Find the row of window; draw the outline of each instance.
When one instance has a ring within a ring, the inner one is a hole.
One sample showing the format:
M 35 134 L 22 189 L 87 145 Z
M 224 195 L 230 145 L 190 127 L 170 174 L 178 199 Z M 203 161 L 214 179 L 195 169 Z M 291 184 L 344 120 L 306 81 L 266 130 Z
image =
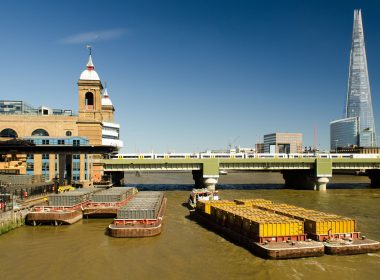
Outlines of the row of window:
M 3 129 L 0 133 L 0 137 L 9 138 L 18 138 L 18 135 L 16 131 L 10 128 L 5 128 L 7 129 Z M 42 129 L 37 129 L 32 132 L 31 136 L 49 136 L 49 134 L 46 130 Z M 70 131 L 66 131 L 66 136 L 72 136 L 72 132 Z

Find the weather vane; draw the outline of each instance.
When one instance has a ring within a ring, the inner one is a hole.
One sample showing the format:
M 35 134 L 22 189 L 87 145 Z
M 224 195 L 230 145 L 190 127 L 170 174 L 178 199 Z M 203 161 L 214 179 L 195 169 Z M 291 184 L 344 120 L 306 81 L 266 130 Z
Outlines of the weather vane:
M 92 53 L 92 46 L 88 44 L 87 43 L 86 47 L 89 51 L 89 55 L 93 54 Z

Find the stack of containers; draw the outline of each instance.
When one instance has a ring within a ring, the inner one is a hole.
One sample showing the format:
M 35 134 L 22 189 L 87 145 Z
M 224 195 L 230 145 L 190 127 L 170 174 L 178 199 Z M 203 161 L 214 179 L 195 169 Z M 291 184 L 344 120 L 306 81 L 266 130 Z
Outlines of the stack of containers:
M 133 195 L 137 193 L 137 189 L 133 187 L 113 187 L 96 193 L 91 197 L 91 201 L 93 202 L 100 203 L 104 203 L 121 202 Z
M 294 218 L 299 220 L 304 221 L 304 231 L 309 234 L 316 235 L 342 234 L 350 234 L 356 232 L 356 223 L 355 219 L 353 219 L 333 214 L 330 214 L 286 204 L 279 204 L 275 203 L 271 204 L 266 204 L 258 203 L 252 206 L 254 206 L 267 211 L 271 211 L 278 214 Z
M 48 196 L 49 207 L 50 206 L 73 206 L 90 200 L 91 195 L 95 192 L 99 191 L 99 189 L 93 188 L 82 188 L 69 192 L 65 192 L 58 194 L 53 194 Z
M 234 205 L 236 204 L 232 201 L 224 200 L 213 200 L 209 201 L 205 200 L 198 200 L 197 203 L 196 208 L 202 212 L 210 215 L 211 213 L 211 206 L 226 205 Z
M 150 192 L 144 191 L 146 192 L 139 192 L 124 206 L 117 211 L 117 219 L 136 220 L 148 219 L 150 220 L 157 219 L 164 195 L 163 196 L 163 192 L 148 191 Z
M 280 237 L 290 237 L 294 236 L 297 240 L 304 240 L 304 229 L 303 222 L 298 220 L 266 211 L 254 208 L 250 206 L 240 205 L 230 206 L 232 205 L 211 206 L 216 209 L 211 212 L 214 213 L 213 219 L 219 224 L 227 227 L 246 236 L 253 238 L 257 241 L 262 241 L 263 238 Z
M 235 199 L 234 201 L 237 205 L 241 205 L 250 206 L 255 205 L 260 203 L 261 204 L 272 204 L 272 201 L 264 199 Z
M 197 210 L 206 214 L 212 220 L 218 224 L 260 242 L 267 240 L 272 241 L 301 240 L 305 240 L 304 229 L 304 225 L 302 221 L 267 211 L 255 208 L 251 206 L 256 203 L 267 204 L 271 205 L 271 201 L 260 199 L 255 200 L 219 201 L 200 201 L 197 205 Z

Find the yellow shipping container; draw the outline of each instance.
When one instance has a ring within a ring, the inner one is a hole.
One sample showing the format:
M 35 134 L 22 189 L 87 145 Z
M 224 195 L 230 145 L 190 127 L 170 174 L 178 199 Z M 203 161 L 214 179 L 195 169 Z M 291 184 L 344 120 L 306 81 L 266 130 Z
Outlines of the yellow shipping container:
M 320 235 L 336 234 L 343 233 L 351 233 L 356 231 L 356 226 L 355 228 L 356 223 L 355 220 L 346 219 L 344 220 L 340 219 L 328 220 L 321 219 L 315 220 L 310 220 L 308 218 L 305 222 L 305 230 L 306 232 L 315 234 Z

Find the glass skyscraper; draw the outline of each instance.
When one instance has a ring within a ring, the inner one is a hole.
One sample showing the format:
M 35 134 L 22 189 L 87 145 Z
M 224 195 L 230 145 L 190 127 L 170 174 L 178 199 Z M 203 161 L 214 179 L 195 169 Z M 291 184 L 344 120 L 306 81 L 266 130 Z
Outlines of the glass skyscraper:
M 362 19 L 361 10 L 354 10 L 354 19 L 351 51 L 348 84 L 348 89 L 346 101 L 345 115 L 346 121 L 344 119 L 330 123 L 330 135 L 331 149 L 335 149 L 337 145 L 340 147 L 345 147 L 341 145 L 358 145 L 362 147 L 373 147 L 377 146 L 375 126 L 375 122 L 373 113 L 366 55 Z M 353 118 L 358 118 L 359 129 L 357 137 L 352 136 L 354 125 L 352 126 Z M 342 128 L 347 127 L 347 123 L 351 123 L 350 128 L 345 132 Z M 346 141 L 352 138 L 352 143 Z M 339 129 L 339 132 L 335 132 L 334 129 Z M 343 123 L 346 125 L 338 125 L 338 123 Z
M 331 150 L 335 150 L 339 147 L 359 146 L 359 117 L 353 117 L 351 118 L 346 118 L 339 120 L 334 121 L 330 123 L 330 146 Z

